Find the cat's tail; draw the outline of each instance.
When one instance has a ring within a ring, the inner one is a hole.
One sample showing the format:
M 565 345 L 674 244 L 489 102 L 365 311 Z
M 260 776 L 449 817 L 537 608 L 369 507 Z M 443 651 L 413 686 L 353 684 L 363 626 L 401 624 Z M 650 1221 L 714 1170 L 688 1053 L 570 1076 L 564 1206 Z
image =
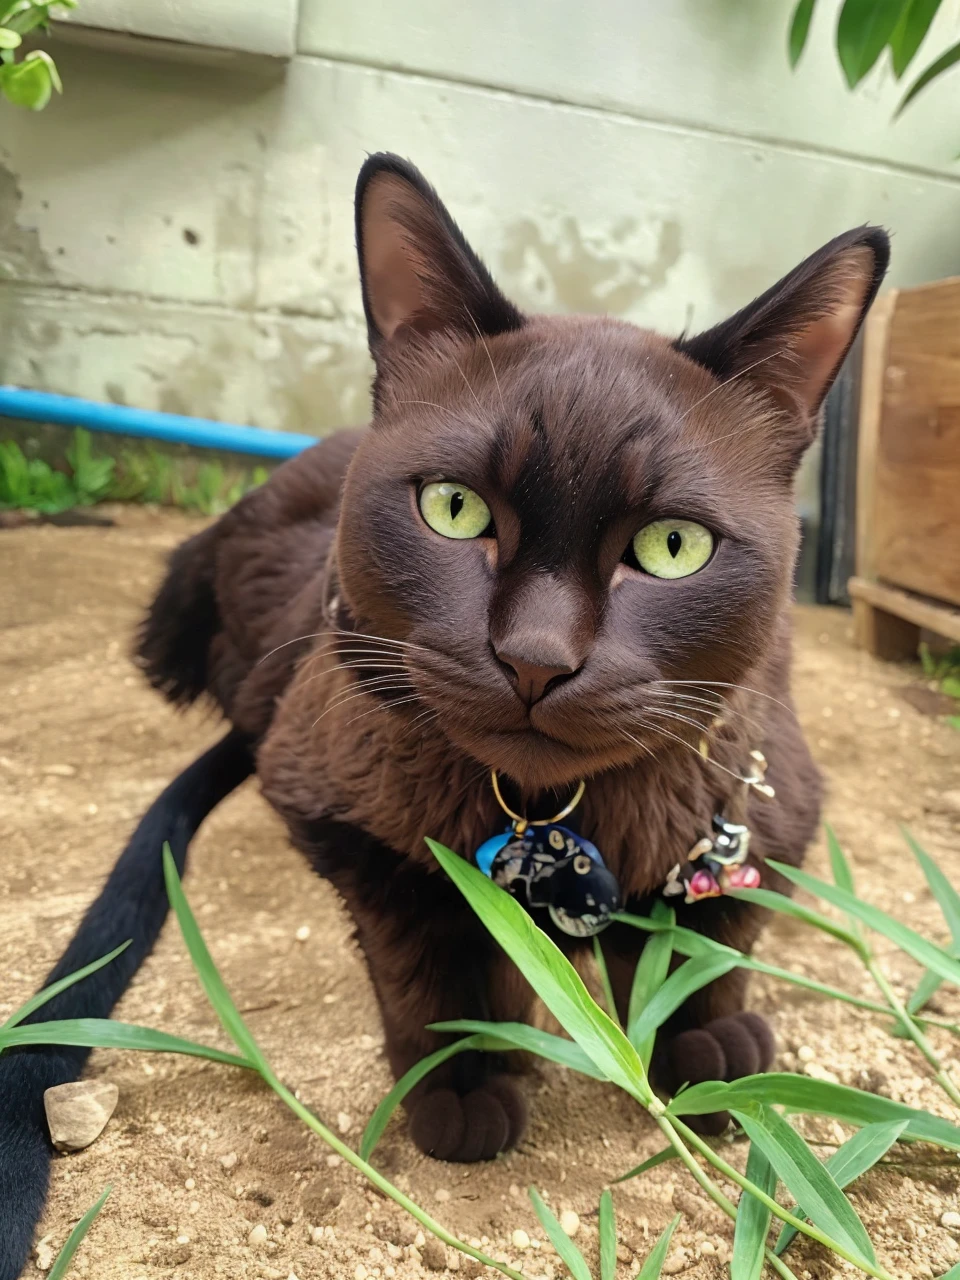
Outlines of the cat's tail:
M 166 788 L 144 816 L 58 964 L 48 976 L 45 986 L 74 972 L 129 940 L 132 944 L 111 963 L 46 1003 L 25 1022 L 108 1016 L 156 940 L 168 910 L 162 865 L 162 845 L 168 841 L 179 871 L 182 875 L 189 843 L 206 816 L 254 771 L 253 754 L 248 740 L 232 729 L 222 740 L 193 763 Z M 44 1047 L 9 1051 L 0 1058 L 0 1280 L 17 1280 L 29 1254 L 33 1231 L 45 1201 L 51 1154 L 43 1103 L 46 1088 L 77 1079 L 90 1050 L 73 1047 Z

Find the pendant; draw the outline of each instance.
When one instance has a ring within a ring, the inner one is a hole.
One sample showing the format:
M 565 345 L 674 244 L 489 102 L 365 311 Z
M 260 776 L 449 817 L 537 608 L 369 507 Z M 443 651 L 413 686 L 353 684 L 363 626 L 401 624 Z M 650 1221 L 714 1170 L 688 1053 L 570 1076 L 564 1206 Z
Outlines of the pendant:
M 690 850 L 685 864 L 676 864 L 671 870 L 662 892 L 667 897 L 684 894 L 684 900 L 689 904 L 705 898 L 717 897 L 731 889 L 760 887 L 761 878 L 758 869 L 746 862 L 750 841 L 750 832 L 747 826 L 726 821 L 722 815 L 715 815 L 712 822 L 713 834 L 698 841 Z
M 546 910 L 556 927 L 570 936 L 584 938 L 599 934 L 610 922 L 610 916 L 620 908 L 620 890 L 616 879 L 606 867 L 597 848 L 588 840 L 556 822 L 528 823 L 520 819 L 504 832 L 485 841 L 474 855 L 477 867 L 530 910 Z

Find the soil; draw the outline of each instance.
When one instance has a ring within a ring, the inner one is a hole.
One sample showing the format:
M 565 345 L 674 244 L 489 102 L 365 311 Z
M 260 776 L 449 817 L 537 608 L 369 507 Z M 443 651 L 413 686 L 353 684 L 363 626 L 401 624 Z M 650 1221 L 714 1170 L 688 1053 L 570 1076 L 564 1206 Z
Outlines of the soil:
M 118 508 L 114 528 L 70 530 L 36 526 L 0 532 L 3 587 L 0 602 L 0 841 L 0 1020 L 28 996 L 61 951 L 140 814 L 162 786 L 220 732 L 210 717 L 175 714 L 145 687 L 126 656 L 133 627 L 160 574 L 164 554 L 199 524 L 179 514 Z M 473 1265 L 416 1236 L 417 1226 L 330 1152 L 251 1074 L 185 1057 L 98 1051 L 88 1070 L 120 1087 L 120 1104 L 101 1138 L 85 1151 L 55 1159 L 49 1202 L 28 1276 L 49 1262 L 82 1212 L 112 1183 L 108 1204 L 74 1261 L 72 1274 L 114 1280 L 414 1278 L 448 1266 L 469 1275 Z M 209 819 L 193 849 L 187 890 L 218 966 L 278 1074 L 352 1144 L 389 1084 L 375 1004 L 346 920 L 332 892 L 289 847 L 279 824 L 249 783 Z M 849 616 L 841 611 L 799 609 L 796 670 L 798 711 L 829 782 L 828 816 L 855 862 L 863 896 L 943 941 L 944 923 L 897 830 L 907 822 L 955 883 L 960 883 L 960 735 L 942 719 L 917 667 L 882 665 L 852 648 Z M 525 1196 L 528 1185 L 538 1186 L 557 1211 L 575 1209 L 582 1223 L 576 1240 L 596 1264 L 596 1206 L 602 1186 L 663 1146 L 653 1125 L 624 1095 L 549 1066 L 532 1077 L 533 1120 L 521 1149 L 484 1166 L 447 1166 L 419 1155 L 395 1118 L 374 1158 L 383 1171 L 452 1230 L 519 1265 L 530 1278 L 563 1275 Z M 752 1003 L 774 1021 L 782 1067 L 852 1083 L 957 1118 L 913 1046 L 889 1036 L 881 1019 L 765 978 L 752 986 Z M 852 1192 L 884 1265 L 899 1277 L 937 1276 L 960 1259 L 958 1229 L 941 1226 L 942 1215 L 959 1210 L 960 1166 L 955 1157 L 923 1147 L 898 1148 Z M 622 1238 L 620 1275 L 633 1277 L 656 1235 L 678 1210 L 684 1215 L 665 1272 L 699 1280 L 725 1275 L 731 1240 L 729 1224 L 672 1163 L 614 1189 Z M 227 1043 L 202 995 L 177 931 L 169 927 L 116 1015 L 220 1046 Z M 781 919 L 764 937 L 761 955 L 867 995 L 868 983 L 842 946 Z M 844 1269 L 817 1247 L 798 1241 L 791 1251 L 797 1276 L 819 1280 Z M 905 993 L 918 976 L 911 963 L 881 947 L 891 979 Z M 943 990 L 933 1000 L 938 1012 L 960 1020 L 960 994 Z M 840 1125 L 816 1120 L 805 1131 L 828 1144 L 843 1138 Z M 935 1043 L 960 1075 L 957 1044 L 935 1034 Z M 823 841 L 810 851 L 809 868 L 826 873 Z M 518 1228 L 530 1237 L 525 1249 L 513 1240 Z M 727 1151 L 741 1164 L 742 1142 Z

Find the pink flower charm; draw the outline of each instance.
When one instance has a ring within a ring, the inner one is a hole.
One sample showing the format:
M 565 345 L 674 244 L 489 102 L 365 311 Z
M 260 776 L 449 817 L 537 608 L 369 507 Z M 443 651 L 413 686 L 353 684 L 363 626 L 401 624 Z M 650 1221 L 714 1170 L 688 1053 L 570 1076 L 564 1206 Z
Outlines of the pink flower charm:
M 755 866 L 745 864 L 741 866 L 732 868 L 727 873 L 725 887 L 729 889 L 754 889 L 760 887 L 761 879 L 759 870 Z
M 703 898 L 717 896 L 721 894 L 720 886 L 714 876 L 708 871 L 700 869 L 694 874 L 688 884 L 687 902 L 694 902 Z

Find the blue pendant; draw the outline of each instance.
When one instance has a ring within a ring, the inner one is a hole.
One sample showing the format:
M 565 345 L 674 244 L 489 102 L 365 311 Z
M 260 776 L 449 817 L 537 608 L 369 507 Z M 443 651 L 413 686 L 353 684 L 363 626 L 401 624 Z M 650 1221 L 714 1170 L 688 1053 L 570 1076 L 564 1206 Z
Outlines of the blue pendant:
M 556 927 L 572 937 L 590 937 L 602 931 L 620 906 L 620 887 L 594 844 L 561 824 L 549 823 L 528 826 L 521 832 L 514 827 L 485 841 L 475 853 L 477 867 L 530 910 L 545 909 Z

